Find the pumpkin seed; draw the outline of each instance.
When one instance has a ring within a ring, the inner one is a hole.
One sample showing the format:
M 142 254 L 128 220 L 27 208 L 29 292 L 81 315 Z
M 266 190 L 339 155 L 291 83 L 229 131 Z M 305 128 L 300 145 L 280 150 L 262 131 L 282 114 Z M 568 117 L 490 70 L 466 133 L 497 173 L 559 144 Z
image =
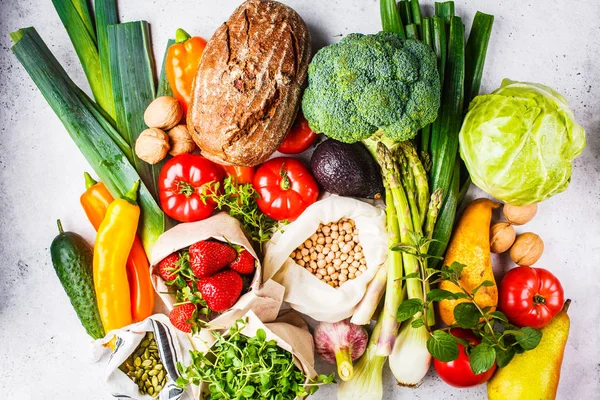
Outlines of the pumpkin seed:
M 164 376 L 164 370 L 160 370 L 157 376 L 159 381 L 161 381 L 162 383 Z
M 139 367 L 141 365 L 142 361 L 140 357 L 138 357 L 140 356 L 136 357 L 134 361 L 134 365 L 135 367 Z
M 148 379 L 148 373 L 146 372 L 144 372 L 141 377 L 142 380 L 145 381 Z
M 152 384 L 154 387 L 158 386 L 158 382 L 159 383 L 157 378 L 156 376 L 152 376 Z
M 155 369 L 148 371 L 148 375 L 153 377 L 157 375 L 159 371 Z
M 151 366 L 152 364 L 152 360 L 145 360 L 142 362 L 142 366 L 146 367 L 147 366 Z
M 154 369 L 158 370 L 162 370 L 164 368 L 162 364 L 158 363 L 155 367 L 154 365 Z
M 163 387 L 162 385 L 158 385 L 155 390 L 156 394 L 157 393 L 161 391 Z

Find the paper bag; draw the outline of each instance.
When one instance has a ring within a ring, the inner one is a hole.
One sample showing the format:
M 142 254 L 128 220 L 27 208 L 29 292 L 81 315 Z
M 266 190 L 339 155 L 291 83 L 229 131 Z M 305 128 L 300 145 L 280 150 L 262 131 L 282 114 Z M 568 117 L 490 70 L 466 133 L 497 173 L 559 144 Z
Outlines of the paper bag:
M 356 199 L 337 196 L 331 196 L 308 207 L 295 222 L 283 227 L 265 246 L 264 279 L 273 279 L 285 287 L 284 299 L 292 308 L 319 321 L 336 322 L 350 317 L 364 295 L 367 286 L 387 259 L 388 245 L 384 211 L 376 207 Z M 318 229 L 319 225 L 338 221 L 343 218 L 348 218 L 354 220 L 366 261 L 367 270 L 357 277 L 346 282 L 338 288 L 331 287 L 297 264 L 289 255 Z
M 256 253 L 243 233 L 239 221 L 226 213 L 222 212 L 207 219 L 197 222 L 180 224 L 164 233 L 159 237 L 152 250 L 151 261 L 151 272 L 157 267 L 159 262 L 171 254 L 202 240 L 213 238 L 217 240 L 242 246 L 258 260 Z M 261 263 L 257 261 L 257 267 L 248 292 L 242 295 L 231 309 L 221 314 L 211 321 L 211 328 L 205 328 L 201 330 L 218 329 L 229 325 L 223 322 L 231 318 L 238 318 L 249 310 L 253 310 L 263 321 L 273 321 L 277 316 L 282 302 L 284 289 L 281 285 L 271 280 L 265 280 L 263 284 Z M 173 290 L 162 279 L 158 274 L 152 273 L 152 281 L 155 289 L 165 304 L 168 310 L 172 309 L 176 300 L 174 295 L 166 293 Z

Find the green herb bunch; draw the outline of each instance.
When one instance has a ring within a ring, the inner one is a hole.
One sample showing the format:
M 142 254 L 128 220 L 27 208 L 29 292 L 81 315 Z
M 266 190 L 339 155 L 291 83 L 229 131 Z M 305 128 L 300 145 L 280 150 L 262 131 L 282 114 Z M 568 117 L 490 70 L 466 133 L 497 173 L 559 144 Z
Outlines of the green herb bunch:
M 274 340 L 267 341 L 264 329 L 258 329 L 255 337 L 247 337 L 241 332 L 246 325 L 245 321 L 240 319 L 229 330 L 227 336 L 214 332 L 216 342 L 207 353 L 191 351 L 192 364 L 188 366 L 177 364 L 180 376 L 175 383 L 180 387 L 184 388 L 191 384 L 198 385 L 205 383 L 207 392 L 204 397 L 208 400 L 227 399 L 249 399 L 292 400 L 298 397 L 304 397 L 314 393 L 320 385 L 334 383 L 334 375 L 321 375 L 307 383 L 305 375 L 295 364 L 292 354 L 278 346 Z
M 261 211 L 258 206 L 256 200 L 259 196 L 251 183 L 241 184 L 238 185 L 232 177 L 227 177 L 222 184 L 219 182 L 214 183 L 209 190 L 205 190 L 202 198 L 205 203 L 209 199 L 215 202 L 218 209 L 228 211 L 231 216 L 240 220 L 247 235 L 262 248 L 262 244 L 270 239 L 273 229 L 278 222 L 270 218 Z
M 425 260 L 432 257 L 421 251 L 429 245 L 430 239 L 421 238 L 416 245 L 397 245 L 392 249 L 416 255 L 423 274 L 416 273 L 407 275 L 401 279 L 419 279 L 424 276 L 421 283 L 434 285 L 444 280 L 450 281 L 459 288 L 461 292 L 453 292 L 437 288 L 429 291 L 424 300 L 418 299 L 409 299 L 402 302 L 397 313 L 397 319 L 401 322 L 410 320 L 413 328 L 427 327 L 430 335 L 427 344 L 427 349 L 433 357 L 443 362 L 455 361 L 459 355 L 458 343 L 462 344 L 469 356 L 471 369 L 477 375 L 490 369 L 496 361 L 498 367 L 505 367 L 516 354 L 536 348 L 543 336 L 540 330 L 529 327 L 520 328 L 510 323 L 505 314 L 500 311 L 491 311 L 492 307 L 481 308 L 474 300 L 476 294 L 482 287 L 493 286 L 493 282 L 486 280 L 469 292 L 459 281 L 465 265 L 455 262 L 438 270 L 425 268 Z M 455 306 L 454 311 L 455 324 L 436 330 L 430 330 L 426 311 L 435 301 L 467 299 Z M 465 339 L 451 335 L 454 328 L 470 329 L 482 342 L 477 345 L 472 345 Z

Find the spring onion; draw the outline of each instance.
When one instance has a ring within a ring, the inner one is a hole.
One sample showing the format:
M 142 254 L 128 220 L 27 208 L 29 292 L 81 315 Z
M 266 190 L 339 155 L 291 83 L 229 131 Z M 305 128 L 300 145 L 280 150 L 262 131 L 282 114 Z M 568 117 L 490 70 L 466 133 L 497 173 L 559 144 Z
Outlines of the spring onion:
M 377 323 L 374 328 L 368 343 L 366 351 L 354 366 L 354 375 L 352 379 L 348 381 L 342 381 L 338 386 L 337 396 L 338 400 L 381 400 L 383 396 L 382 376 L 382 372 L 386 357 L 377 355 L 377 351 L 378 343 L 381 331 L 382 318 L 379 318 Z
M 389 362 L 390 368 L 399 385 L 411 387 L 416 387 L 427 373 L 429 369 L 432 357 L 427 348 L 427 341 L 430 335 L 424 325 L 415 329 L 408 320 L 402 326 L 392 352 L 389 357 Z
M 117 7 L 116 0 L 94 0 L 94 6 L 97 34 L 97 44 L 100 62 L 101 74 L 106 99 L 105 110 L 111 117 L 114 121 L 116 118 L 116 114 L 110 70 L 110 62 L 108 36 L 108 26 L 118 23 Z

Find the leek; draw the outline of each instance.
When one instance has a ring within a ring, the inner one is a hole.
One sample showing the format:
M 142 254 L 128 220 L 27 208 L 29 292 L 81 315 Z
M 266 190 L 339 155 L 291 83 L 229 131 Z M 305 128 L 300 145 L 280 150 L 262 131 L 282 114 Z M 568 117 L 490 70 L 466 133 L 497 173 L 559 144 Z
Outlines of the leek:
M 366 351 L 354 366 L 354 375 L 352 379 L 348 381 L 342 381 L 338 386 L 338 400 L 381 400 L 383 396 L 382 377 L 382 372 L 386 357 L 377 355 L 377 345 L 381 331 L 382 318 L 379 318 L 374 328 L 368 343 Z
M 172 96 L 172 90 L 169 83 L 166 73 L 166 67 L 168 51 L 171 45 L 175 43 L 175 39 L 169 39 L 167 43 L 166 49 L 164 54 L 163 61 L 159 78 L 157 97 L 164 96 Z
M 88 8 L 84 1 L 60 0 L 52 0 L 55 8 L 68 34 L 77 54 L 91 89 L 93 95 L 97 103 L 106 111 L 110 110 L 110 104 L 112 99 L 106 96 L 101 70 L 100 61 L 95 34 L 93 32 L 93 28 L 90 32 L 91 22 Z
M 48 102 L 86 159 L 114 197 L 120 197 L 127 192 L 139 176 L 129 161 L 127 155 L 116 143 L 107 130 L 110 124 L 89 97 L 70 79 L 34 28 L 26 28 L 12 33 L 11 37 L 15 43 L 11 49 Z M 146 187 L 142 185 L 139 192 L 138 199 L 142 212 L 140 234 L 146 251 L 149 256 L 154 243 L 163 230 L 163 214 Z
M 105 111 L 110 115 L 113 120 L 116 120 L 116 114 L 110 70 L 110 62 L 109 51 L 108 34 L 107 30 L 109 25 L 117 24 L 118 20 L 116 0 L 95 0 L 94 4 L 97 33 L 97 41 L 101 72 L 105 95 L 107 99 Z
M 151 48 L 148 23 L 144 21 L 138 21 L 108 26 L 108 40 L 110 52 L 110 69 L 116 109 L 116 121 L 118 130 L 133 148 L 140 133 L 146 129 L 144 118 L 144 112 L 147 107 L 155 98 L 154 67 Z M 157 184 L 160 171 L 160 165 L 149 165 L 134 155 L 134 164 L 142 180 L 156 199 L 157 197 Z

